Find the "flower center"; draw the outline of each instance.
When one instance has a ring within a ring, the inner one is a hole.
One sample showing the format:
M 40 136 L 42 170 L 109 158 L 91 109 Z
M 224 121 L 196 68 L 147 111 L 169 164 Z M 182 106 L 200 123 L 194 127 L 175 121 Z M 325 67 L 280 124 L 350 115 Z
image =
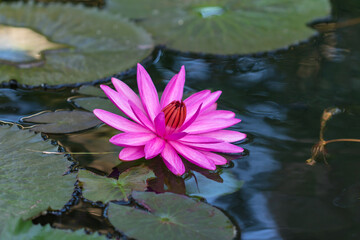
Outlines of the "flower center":
M 186 116 L 186 107 L 184 102 L 182 100 L 181 102 L 177 101 L 174 101 L 172 102 L 162 109 L 162 113 L 163 111 L 165 115 L 165 122 L 166 126 L 167 126 L 174 129 L 181 127 L 185 120 Z

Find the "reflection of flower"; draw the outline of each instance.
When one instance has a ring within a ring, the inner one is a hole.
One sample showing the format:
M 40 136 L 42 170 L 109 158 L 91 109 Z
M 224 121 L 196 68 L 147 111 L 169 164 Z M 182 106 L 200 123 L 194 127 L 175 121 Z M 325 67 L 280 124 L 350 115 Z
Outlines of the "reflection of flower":
M 160 154 L 167 167 L 176 175 L 181 175 L 186 171 L 179 154 L 189 161 L 205 169 L 215 170 L 217 165 L 227 164 L 226 158 L 212 152 L 239 153 L 244 149 L 229 143 L 244 139 L 246 135 L 242 133 L 223 129 L 240 122 L 232 111 L 216 110 L 216 102 L 222 91 L 212 93 L 208 89 L 193 94 L 182 102 L 183 90 L 185 79 L 185 70 L 183 66 L 178 74 L 173 77 L 167 85 L 159 102 L 158 93 L 149 75 L 142 66 L 138 63 L 137 74 L 137 81 L 140 98 L 124 83 L 113 77 L 112 82 L 117 91 L 105 85 L 100 86 L 111 101 L 125 114 L 133 121 L 101 109 L 95 109 L 94 114 L 105 123 L 123 132 L 112 137 L 109 142 L 125 148 L 119 153 L 119 158 L 124 161 L 131 161 L 144 157 L 149 160 Z

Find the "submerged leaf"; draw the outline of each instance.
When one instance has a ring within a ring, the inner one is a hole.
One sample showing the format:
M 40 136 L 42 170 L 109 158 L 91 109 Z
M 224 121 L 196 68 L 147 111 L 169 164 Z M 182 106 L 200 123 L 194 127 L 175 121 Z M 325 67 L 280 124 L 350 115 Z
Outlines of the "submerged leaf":
M 150 192 L 134 192 L 133 197 L 138 203 L 147 208 L 149 212 L 135 208 L 131 208 L 126 206 L 122 206 L 110 203 L 108 213 L 110 222 L 120 231 L 124 232 L 127 236 L 141 240 L 162 239 L 202 239 L 206 240 L 213 239 L 233 239 L 236 233 L 235 228 L 229 219 L 219 210 L 207 204 L 193 200 L 185 196 L 169 193 L 157 194 Z
M 35 225 L 30 221 L 26 221 L 19 219 L 14 218 L 6 222 L 4 229 L 0 234 L 0 239 L 13 240 L 43 239 L 62 240 L 104 240 L 107 238 L 104 236 L 100 236 L 96 233 L 91 235 L 85 234 L 84 230 L 70 231 L 72 230 L 62 230 L 53 228 L 48 225 L 44 226 L 39 225 Z
M 305 25 L 316 18 L 327 16 L 330 12 L 329 0 L 304 0 L 300 1 L 290 0 L 273 0 L 269 1 L 259 0 L 201 0 L 195 1 L 173 0 L 139 0 L 135 1 L 129 0 L 109 0 L 108 11 L 120 13 L 128 17 L 138 19 L 140 25 L 153 34 L 156 43 L 165 44 L 171 48 L 182 51 L 201 52 L 217 54 L 245 54 L 271 50 L 287 46 L 309 38 L 315 31 Z
M 83 185 L 83 193 L 84 197 L 92 201 L 101 201 L 105 203 L 114 200 L 121 200 L 128 201 L 129 196 L 133 190 L 140 191 L 145 191 L 147 188 L 147 179 L 155 177 L 154 173 L 148 168 L 143 165 L 131 168 L 127 170 L 120 174 L 118 179 L 109 178 L 102 176 L 97 175 L 91 172 L 84 170 L 80 170 L 78 174 L 78 179 Z
M 75 111 L 65 111 L 47 112 L 43 112 L 27 117 L 22 118 L 22 121 L 32 123 L 39 123 L 30 129 L 38 132 L 51 133 L 69 133 L 81 131 L 87 129 L 92 128 L 102 123 L 102 122 L 97 119 L 93 113 L 83 111 L 79 111 L 73 110 Z
M 44 141 L 40 135 L 26 130 L 20 130 L 15 126 L 5 126 L 0 126 L 0 184 L 1 188 L 0 195 L 0 222 L 4 223 L 13 217 L 27 219 L 35 216 L 49 208 L 54 209 L 61 209 L 71 199 L 74 188 L 75 176 L 71 174 L 63 176 L 64 173 L 68 171 L 69 161 L 61 155 L 47 155 L 35 151 L 44 151 L 57 152 L 57 148 L 48 142 Z M 4 225 L 0 224 L 0 232 Z
M 243 181 L 238 180 L 232 172 L 228 171 L 224 171 L 221 175 L 223 181 L 221 182 L 212 181 L 207 178 L 201 174 L 197 173 L 198 172 L 193 172 L 194 176 L 190 179 L 185 182 L 186 186 L 187 194 L 191 196 L 201 196 L 209 201 L 211 198 L 215 198 L 238 191 L 243 185 Z
M 16 27 L 20 27 L 32 29 L 47 38 L 56 43 L 67 45 L 69 47 L 58 51 L 44 52 L 44 62 L 41 66 L 35 65 L 21 68 L 11 65 L 0 65 L 0 82 L 16 79 L 18 83 L 37 86 L 42 84 L 53 85 L 73 84 L 94 81 L 123 71 L 132 67 L 150 54 L 153 48 L 151 37 L 141 28 L 119 16 L 96 9 L 89 9 L 82 6 L 75 6 L 59 4 L 50 4 L 46 6 L 20 3 L 16 4 L 0 4 L 0 24 Z

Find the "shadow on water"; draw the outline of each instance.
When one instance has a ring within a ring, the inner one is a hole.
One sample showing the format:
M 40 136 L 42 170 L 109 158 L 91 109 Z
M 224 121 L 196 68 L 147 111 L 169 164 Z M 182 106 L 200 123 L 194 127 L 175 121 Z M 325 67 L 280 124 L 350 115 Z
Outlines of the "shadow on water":
M 169 79 L 182 65 L 186 65 L 187 75 L 186 87 L 190 90 L 210 89 L 223 91 L 219 104 L 219 108 L 234 110 L 243 121 L 232 129 L 247 133 L 249 137 L 242 145 L 250 154 L 234 161 L 234 167 L 223 169 L 234 175 L 236 180 L 243 181 L 242 189 L 226 195 L 220 191 L 206 201 L 222 209 L 241 227 L 242 239 L 360 239 L 360 160 L 359 144 L 355 143 L 333 143 L 327 147 L 329 165 L 320 162 L 313 166 L 306 165 L 305 160 L 309 158 L 312 146 L 318 141 L 320 118 L 324 108 L 337 107 L 344 111 L 329 121 L 325 134 L 325 138 L 360 138 L 359 118 L 360 114 L 360 23 L 337 28 L 330 24 L 321 25 L 322 33 L 307 43 L 274 53 L 257 56 L 222 58 L 206 56 L 201 57 L 164 50 L 158 61 L 149 67 L 149 72 L 159 86 L 164 86 L 160 79 Z M 18 122 L 21 117 L 43 110 L 73 107 L 66 102 L 66 97 L 71 95 L 70 91 L 56 92 L 0 89 L 0 114 L 1 120 Z M 334 20 L 341 22 L 360 17 L 360 4 L 355 0 L 332 0 L 333 8 L 332 13 Z M 134 78 L 124 79 L 129 82 L 133 82 Z

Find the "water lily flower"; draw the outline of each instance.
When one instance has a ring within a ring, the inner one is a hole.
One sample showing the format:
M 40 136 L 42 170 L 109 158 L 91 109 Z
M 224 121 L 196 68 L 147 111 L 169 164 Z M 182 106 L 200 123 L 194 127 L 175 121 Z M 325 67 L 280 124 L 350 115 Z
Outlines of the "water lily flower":
M 119 159 L 123 161 L 132 161 L 142 158 L 151 159 L 160 155 L 168 169 L 176 175 L 182 175 L 185 171 L 185 167 L 180 155 L 188 161 L 206 169 L 215 170 L 217 165 L 226 165 L 227 160 L 215 152 L 228 153 L 241 153 L 244 149 L 230 143 L 244 139 L 246 135 L 237 131 L 223 130 L 242 121 L 236 118 L 234 112 L 223 110 L 217 110 L 216 102 L 221 95 L 221 91 L 212 92 L 208 89 L 195 93 L 182 101 L 185 78 L 185 69 L 183 65 L 180 71 L 168 83 L 159 101 L 158 93 L 148 73 L 139 63 L 137 69 L 137 82 L 140 97 L 128 86 L 123 82 L 115 78 L 111 79 L 116 91 L 106 85 L 101 85 L 102 89 L 108 97 L 129 119 L 101 109 L 94 109 L 94 114 L 102 121 L 108 125 L 123 132 L 112 137 L 109 141 L 113 144 L 124 147 L 119 154 Z

